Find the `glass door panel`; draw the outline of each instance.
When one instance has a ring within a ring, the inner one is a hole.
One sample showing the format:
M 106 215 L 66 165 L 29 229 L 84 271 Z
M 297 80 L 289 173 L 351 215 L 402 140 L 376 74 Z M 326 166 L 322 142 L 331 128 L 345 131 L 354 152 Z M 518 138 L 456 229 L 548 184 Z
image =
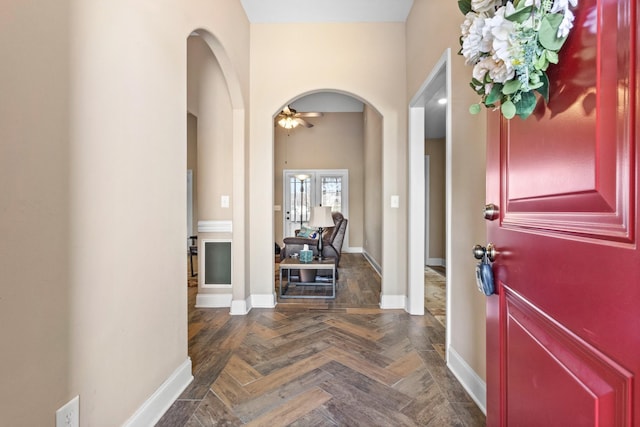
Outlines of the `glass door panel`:
M 333 213 L 334 212 L 342 212 L 342 176 L 320 176 L 320 192 L 321 196 L 320 198 L 322 206 L 330 206 Z
M 307 225 L 310 217 L 312 202 L 312 187 L 311 185 L 312 179 L 310 174 L 296 173 L 287 173 L 285 176 L 285 213 L 284 236 L 294 236 L 296 231 Z

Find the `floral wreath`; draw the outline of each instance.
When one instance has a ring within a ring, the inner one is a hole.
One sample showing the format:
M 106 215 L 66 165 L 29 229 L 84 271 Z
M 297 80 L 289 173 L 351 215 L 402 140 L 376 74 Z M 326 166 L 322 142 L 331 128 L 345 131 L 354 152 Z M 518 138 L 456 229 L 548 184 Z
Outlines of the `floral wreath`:
M 539 93 L 548 104 L 549 97 L 549 82 L 546 71 L 550 64 L 557 64 L 559 60 L 558 53 L 566 40 L 573 25 L 574 16 L 568 7 L 577 5 L 578 0 L 458 0 L 458 6 L 466 18 L 460 29 L 462 34 L 460 41 L 462 47 L 458 54 L 464 56 L 466 64 L 473 66 L 471 86 L 482 98 L 481 103 L 474 104 L 469 108 L 472 115 L 480 112 L 482 103 L 486 108 L 496 108 L 499 103 L 501 113 L 505 118 L 510 119 L 517 115 L 525 119 L 534 111 L 537 101 L 534 91 Z

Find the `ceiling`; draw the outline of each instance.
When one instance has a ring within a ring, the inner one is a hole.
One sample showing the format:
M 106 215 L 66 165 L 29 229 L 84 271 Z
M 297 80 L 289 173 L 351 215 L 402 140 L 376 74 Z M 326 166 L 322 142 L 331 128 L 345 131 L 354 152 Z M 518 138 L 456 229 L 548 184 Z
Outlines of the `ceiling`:
M 289 0 L 240 0 L 250 22 L 255 23 L 306 23 L 329 22 L 405 22 L 413 4 L 413 0 L 297 0 L 293 2 Z M 438 99 L 446 98 L 446 80 L 443 72 L 434 79 L 422 96 L 420 104 L 424 101 L 425 111 L 425 137 L 430 138 L 445 138 L 446 106 L 437 103 Z M 341 112 L 362 111 L 363 104 L 351 96 L 326 92 L 309 95 L 292 102 L 291 106 L 299 111 Z
M 294 1 L 288 0 L 240 0 L 250 22 L 255 23 L 330 22 L 405 22 L 414 0 L 298 0 Z

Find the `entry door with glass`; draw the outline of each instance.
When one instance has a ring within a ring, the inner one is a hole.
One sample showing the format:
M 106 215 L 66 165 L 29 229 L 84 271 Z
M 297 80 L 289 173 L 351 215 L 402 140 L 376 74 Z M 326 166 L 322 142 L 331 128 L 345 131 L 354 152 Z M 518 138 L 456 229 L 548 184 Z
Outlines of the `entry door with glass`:
M 284 212 L 283 237 L 294 236 L 296 231 L 308 224 L 313 206 L 330 206 L 333 212 L 340 212 L 348 219 L 348 170 L 284 170 Z M 346 236 L 342 247 L 348 247 L 348 236 Z

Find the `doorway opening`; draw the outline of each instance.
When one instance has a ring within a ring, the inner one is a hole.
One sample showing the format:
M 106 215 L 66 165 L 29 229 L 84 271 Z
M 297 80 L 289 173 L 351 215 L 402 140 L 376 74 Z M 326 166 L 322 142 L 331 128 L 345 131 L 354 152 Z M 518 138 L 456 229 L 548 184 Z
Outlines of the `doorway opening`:
M 408 237 L 409 243 L 409 291 L 412 314 L 428 309 L 446 328 L 446 348 L 450 343 L 449 312 L 451 305 L 447 274 L 447 261 L 449 257 L 451 223 L 450 219 L 451 157 L 450 128 L 450 51 L 446 50 L 410 103 L 409 148 L 410 156 L 410 223 L 408 228 L 412 231 Z
M 348 221 L 344 237 L 340 235 L 341 255 L 338 269 L 352 265 L 356 268 L 371 268 L 371 274 L 378 277 L 370 283 L 377 283 L 377 288 L 372 290 L 366 300 L 367 304 L 375 296 L 374 306 L 379 306 L 381 298 L 381 279 L 383 206 L 381 197 L 383 160 L 382 153 L 383 130 L 382 115 L 365 101 L 350 94 L 338 91 L 320 91 L 304 94 L 287 102 L 280 109 L 298 112 L 310 126 L 302 125 L 289 129 L 279 123 L 280 112 L 273 116 L 274 136 L 274 207 L 273 224 L 276 253 L 274 266 L 277 272 L 282 255 L 286 256 L 285 238 L 295 236 L 295 231 L 308 224 L 312 208 L 319 205 L 331 207 L 333 212 L 340 212 Z M 335 302 L 357 308 L 363 301 L 354 293 L 354 299 Z M 345 283 L 349 276 L 339 274 L 340 279 Z M 342 297 L 348 294 L 339 290 L 337 294 Z
M 311 211 L 314 206 L 326 206 L 331 207 L 332 212 L 340 212 L 349 219 L 349 179 L 348 170 L 343 169 L 331 170 L 293 170 L 285 169 L 283 173 L 283 231 L 282 238 L 295 235 L 295 230 L 301 230 L 303 226 L 308 226 Z M 343 248 L 349 248 L 348 237 L 347 233 L 343 244 Z

